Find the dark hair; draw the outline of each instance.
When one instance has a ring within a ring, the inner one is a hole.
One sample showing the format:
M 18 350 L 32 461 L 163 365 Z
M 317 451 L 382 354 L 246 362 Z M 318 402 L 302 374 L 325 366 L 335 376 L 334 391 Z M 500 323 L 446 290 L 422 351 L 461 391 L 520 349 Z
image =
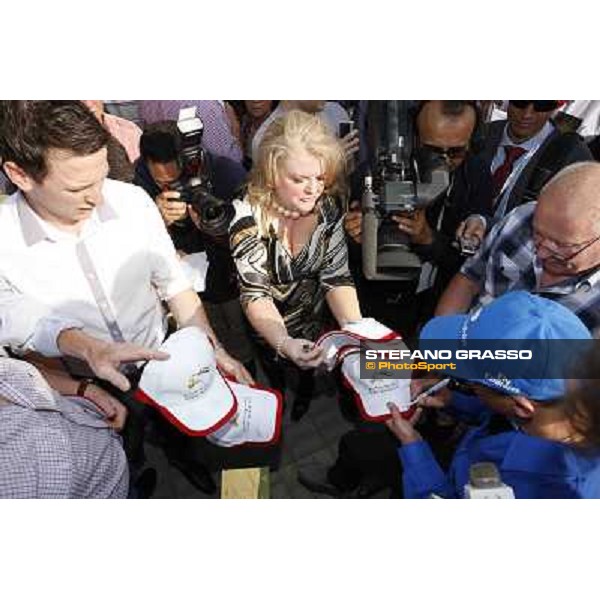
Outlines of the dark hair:
M 13 161 L 39 184 L 48 173 L 47 154 L 50 149 L 57 149 L 69 151 L 78 156 L 86 156 L 99 151 L 108 144 L 109 134 L 88 108 L 81 101 L 0 101 L 0 156 L 3 162 Z
M 577 382 L 577 387 L 566 396 L 565 403 L 566 413 L 573 427 L 584 439 L 584 446 L 600 451 L 600 353 L 594 350 L 598 347 L 594 345 L 592 349 L 585 357 L 576 373 L 580 378 Z
M 178 159 L 180 148 L 179 138 L 177 130 L 177 123 L 173 120 L 167 120 L 150 124 L 144 130 L 140 140 L 140 156 L 145 161 L 149 160 L 159 163 L 169 163 Z

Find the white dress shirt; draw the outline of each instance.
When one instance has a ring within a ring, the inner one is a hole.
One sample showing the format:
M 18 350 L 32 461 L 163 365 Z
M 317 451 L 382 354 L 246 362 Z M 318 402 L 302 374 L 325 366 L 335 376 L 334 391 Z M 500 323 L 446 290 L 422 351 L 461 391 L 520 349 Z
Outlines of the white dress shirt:
M 30 207 L 19 191 L 0 204 L 0 345 L 9 345 L 17 351 L 34 350 L 51 357 L 60 354 L 56 342 L 59 332 L 69 327 L 79 327 L 92 336 L 109 341 L 124 340 L 154 348 L 163 341 L 165 333 L 164 313 L 161 303 L 190 288 L 190 283 L 184 274 L 171 241 L 155 204 L 140 187 L 107 179 L 103 188 L 104 202 L 94 210 L 79 235 L 64 233 L 41 219 Z

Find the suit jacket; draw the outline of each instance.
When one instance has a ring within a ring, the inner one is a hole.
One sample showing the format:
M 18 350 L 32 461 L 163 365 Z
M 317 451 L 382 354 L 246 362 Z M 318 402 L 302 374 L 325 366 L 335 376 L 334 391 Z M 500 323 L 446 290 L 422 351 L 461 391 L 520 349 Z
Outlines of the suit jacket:
M 521 172 L 510 193 L 506 207 L 505 215 L 519 205 L 538 198 L 524 195 L 540 160 L 546 150 L 556 139 L 560 137 L 560 144 L 564 146 L 564 154 L 560 154 L 560 159 L 553 165 L 551 170 L 545 174 L 546 180 L 566 166 L 577 162 L 593 160 L 592 154 L 583 140 L 576 134 L 562 134 L 556 127 L 529 160 Z M 507 120 L 493 121 L 488 126 L 485 144 L 480 155 L 487 168 L 487 172 L 491 180 L 490 167 L 502 138 Z

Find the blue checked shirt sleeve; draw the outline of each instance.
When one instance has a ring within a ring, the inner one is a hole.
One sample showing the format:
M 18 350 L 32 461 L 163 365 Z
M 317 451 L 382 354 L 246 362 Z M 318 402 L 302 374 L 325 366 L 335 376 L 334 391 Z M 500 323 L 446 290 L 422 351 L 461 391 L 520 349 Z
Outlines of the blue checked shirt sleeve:
M 444 498 L 452 498 L 456 496 L 450 481 L 437 462 L 428 443 L 422 440 L 398 447 L 398 453 L 403 469 L 403 476 L 404 498 L 409 499 L 418 499 L 427 498 L 434 494 L 438 495 Z

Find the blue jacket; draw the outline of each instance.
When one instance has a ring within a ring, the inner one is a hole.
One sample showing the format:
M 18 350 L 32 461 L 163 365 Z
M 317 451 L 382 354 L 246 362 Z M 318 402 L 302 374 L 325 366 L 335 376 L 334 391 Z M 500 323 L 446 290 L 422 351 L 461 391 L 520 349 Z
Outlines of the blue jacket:
M 600 498 L 600 455 L 583 453 L 565 444 L 529 435 L 515 429 L 493 435 L 488 430 L 490 420 L 488 416 L 480 425 L 468 430 L 456 451 L 448 473 L 444 473 L 434 456 L 428 443 L 424 441 L 413 442 L 399 448 L 398 453 L 403 466 L 404 498 L 425 498 L 434 493 L 447 498 L 464 498 L 464 486 L 468 483 L 470 465 L 480 462 L 493 462 L 498 468 L 503 483 L 512 487 L 516 498 Z

